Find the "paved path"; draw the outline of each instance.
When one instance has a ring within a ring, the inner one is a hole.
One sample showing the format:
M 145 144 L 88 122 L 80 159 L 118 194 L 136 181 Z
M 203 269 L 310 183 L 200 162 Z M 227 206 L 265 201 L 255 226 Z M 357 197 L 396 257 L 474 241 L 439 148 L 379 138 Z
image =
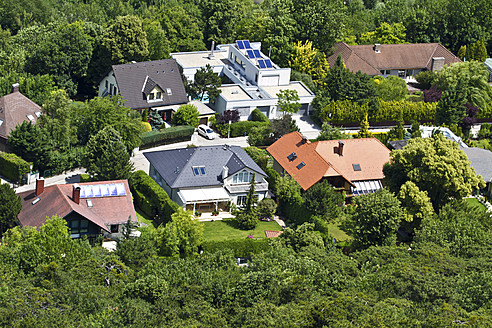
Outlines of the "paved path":
M 78 169 L 71 171 L 63 173 L 63 174 L 48 178 L 45 179 L 45 186 L 55 185 L 58 184 L 75 183 L 80 182 L 80 174 L 86 173 L 86 169 Z M 36 182 L 33 179 L 32 183 L 28 184 L 15 188 L 15 190 L 17 193 L 25 191 L 34 190 Z
M 299 127 L 300 133 L 307 137 L 309 139 L 316 139 L 318 136 L 321 130 L 321 128 L 314 123 L 314 122 L 309 116 L 305 115 L 294 114 L 292 117 L 296 122 L 297 126 Z

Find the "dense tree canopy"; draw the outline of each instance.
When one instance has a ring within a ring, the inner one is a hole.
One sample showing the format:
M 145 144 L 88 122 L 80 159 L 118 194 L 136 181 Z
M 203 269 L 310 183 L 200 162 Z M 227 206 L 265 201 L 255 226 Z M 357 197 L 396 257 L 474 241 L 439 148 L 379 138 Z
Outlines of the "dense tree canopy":
M 383 171 L 385 175 L 386 184 L 391 191 L 398 193 L 402 185 L 411 180 L 420 190 L 426 191 L 432 202 L 434 209 L 438 209 L 451 198 L 460 199 L 471 194 L 473 190 L 483 186 L 484 182 L 481 177 L 476 174 L 474 169 L 470 167 L 468 158 L 455 142 L 447 139 L 441 135 L 436 135 L 431 138 L 418 138 L 409 140 L 407 146 L 400 150 L 393 151 L 391 161 L 384 166 Z

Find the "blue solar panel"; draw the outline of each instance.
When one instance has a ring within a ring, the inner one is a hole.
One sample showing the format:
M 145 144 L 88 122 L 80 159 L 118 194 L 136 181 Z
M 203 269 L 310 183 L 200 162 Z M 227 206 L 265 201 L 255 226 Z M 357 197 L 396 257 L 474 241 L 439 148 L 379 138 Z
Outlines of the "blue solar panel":
M 244 44 L 242 40 L 237 40 L 239 41 L 236 41 L 238 48 L 242 50 L 246 48 L 245 47 Z
M 273 67 L 272 63 L 270 59 L 265 59 L 265 63 L 267 68 L 271 68 Z
M 259 50 L 253 50 L 254 56 L 257 58 L 262 58 L 262 57 Z
M 252 50 L 248 49 L 247 52 L 248 57 L 251 58 L 255 58 L 255 55 Z
M 126 195 L 126 191 L 125 187 L 123 183 L 118 183 L 114 184 L 108 184 L 86 185 L 81 186 L 80 198 L 108 197 L 113 196 L 122 196 Z
M 266 69 L 266 65 L 264 60 L 263 59 L 259 59 L 258 61 L 259 67 L 264 69 L 265 67 Z
M 251 49 L 251 46 L 249 40 L 244 40 L 243 42 L 246 49 Z

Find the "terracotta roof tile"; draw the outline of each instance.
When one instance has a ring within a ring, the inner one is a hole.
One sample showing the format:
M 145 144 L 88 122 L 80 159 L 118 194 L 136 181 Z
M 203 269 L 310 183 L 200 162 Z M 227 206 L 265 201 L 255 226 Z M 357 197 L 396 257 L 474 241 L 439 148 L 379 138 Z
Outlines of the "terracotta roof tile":
M 367 180 L 378 180 L 384 177 L 382 169 L 384 164 L 390 160 L 390 150 L 383 145 L 379 140 L 374 138 L 360 139 L 349 139 L 343 140 L 344 144 L 343 148 L 342 157 L 335 152 L 334 147 L 338 147 L 339 140 L 322 141 L 311 143 L 303 143 L 302 135 L 298 132 L 292 132 L 284 136 L 266 149 L 275 159 L 283 169 L 297 181 L 304 190 L 308 189 L 313 185 L 324 177 L 343 176 L 350 184 L 354 181 Z M 297 156 L 293 161 L 289 160 L 288 156 L 295 151 Z M 307 164 L 302 168 L 298 170 L 297 165 L 301 162 Z M 354 164 L 359 164 L 360 171 L 354 170 Z
M 30 226 L 39 227 L 46 222 L 46 219 L 56 215 L 61 217 L 65 217 L 73 211 L 81 215 L 108 232 L 111 224 L 121 224 L 127 222 L 129 215 L 133 221 L 137 221 L 130 191 L 127 180 L 117 180 L 115 181 L 104 181 L 98 182 L 80 183 L 79 186 L 113 183 L 123 183 L 126 191 L 126 196 L 98 197 L 91 198 L 93 207 L 88 207 L 86 198 L 81 198 L 79 204 L 74 203 L 72 196 L 73 184 L 55 185 L 45 187 L 43 193 L 39 196 L 40 200 L 34 205 L 31 203 L 37 198 L 33 191 L 29 191 L 18 194 L 22 199 L 22 209 L 18 216 L 20 222 L 22 226 Z
M 462 61 L 439 43 L 400 44 L 382 44 L 380 53 L 374 52 L 374 45 L 358 45 L 350 46 L 342 42 L 340 42 L 334 45 L 335 53 L 327 59 L 331 67 L 333 67 L 339 54 L 341 55 L 347 68 L 353 72 L 360 71 L 369 75 L 378 75 L 382 69 L 421 69 L 426 68 L 430 70 L 433 57 L 444 57 L 445 60 L 444 65 Z

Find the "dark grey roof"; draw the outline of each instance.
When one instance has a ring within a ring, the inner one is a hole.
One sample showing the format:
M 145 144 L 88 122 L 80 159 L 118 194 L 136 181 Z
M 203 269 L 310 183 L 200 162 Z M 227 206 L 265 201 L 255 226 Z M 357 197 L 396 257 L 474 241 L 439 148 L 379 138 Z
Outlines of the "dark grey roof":
M 178 67 L 174 59 L 167 59 L 165 60 L 160 60 L 136 63 L 117 65 L 112 66 L 119 91 L 123 98 L 127 100 L 125 105 L 133 109 L 145 108 L 187 103 L 187 97 Z M 149 93 L 157 84 L 163 91 L 162 95 L 163 97 L 162 101 L 156 101 L 148 102 L 144 96 L 144 92 Z M 168 95 L 167 88 L 171 89 L 172 95 Z
M 253 161 L 241 147 L 237 146 L 218 146 L 211 146 L 187 148 L 143 153 L 145 156 L 171 188 L 214 186 L 222 185 L 222 181 L 221 176 L 224 166 L 228 167 L 229 175 L 233 174 L 244 168 L 248 168 L 265 177 L 268 175 Z M 192 172 L 194 166 L 204 166 L 206 171 L 205 175 L 196 175 Z
M 492 152 L 488 150 L 483 149 L 474 147 L 468 148 L 461 148 L 466 154 L 471 162 L 471 165 L 475 170 L 477 174 L 481 175 L 486 182 L 492 182 Z
M 392 148 L 392 149 L 396 150 L 400 150 L 401 149 L 407 145 L 408 140 L 398 140 L 394 141 L 389 141 L 388 143 Z

